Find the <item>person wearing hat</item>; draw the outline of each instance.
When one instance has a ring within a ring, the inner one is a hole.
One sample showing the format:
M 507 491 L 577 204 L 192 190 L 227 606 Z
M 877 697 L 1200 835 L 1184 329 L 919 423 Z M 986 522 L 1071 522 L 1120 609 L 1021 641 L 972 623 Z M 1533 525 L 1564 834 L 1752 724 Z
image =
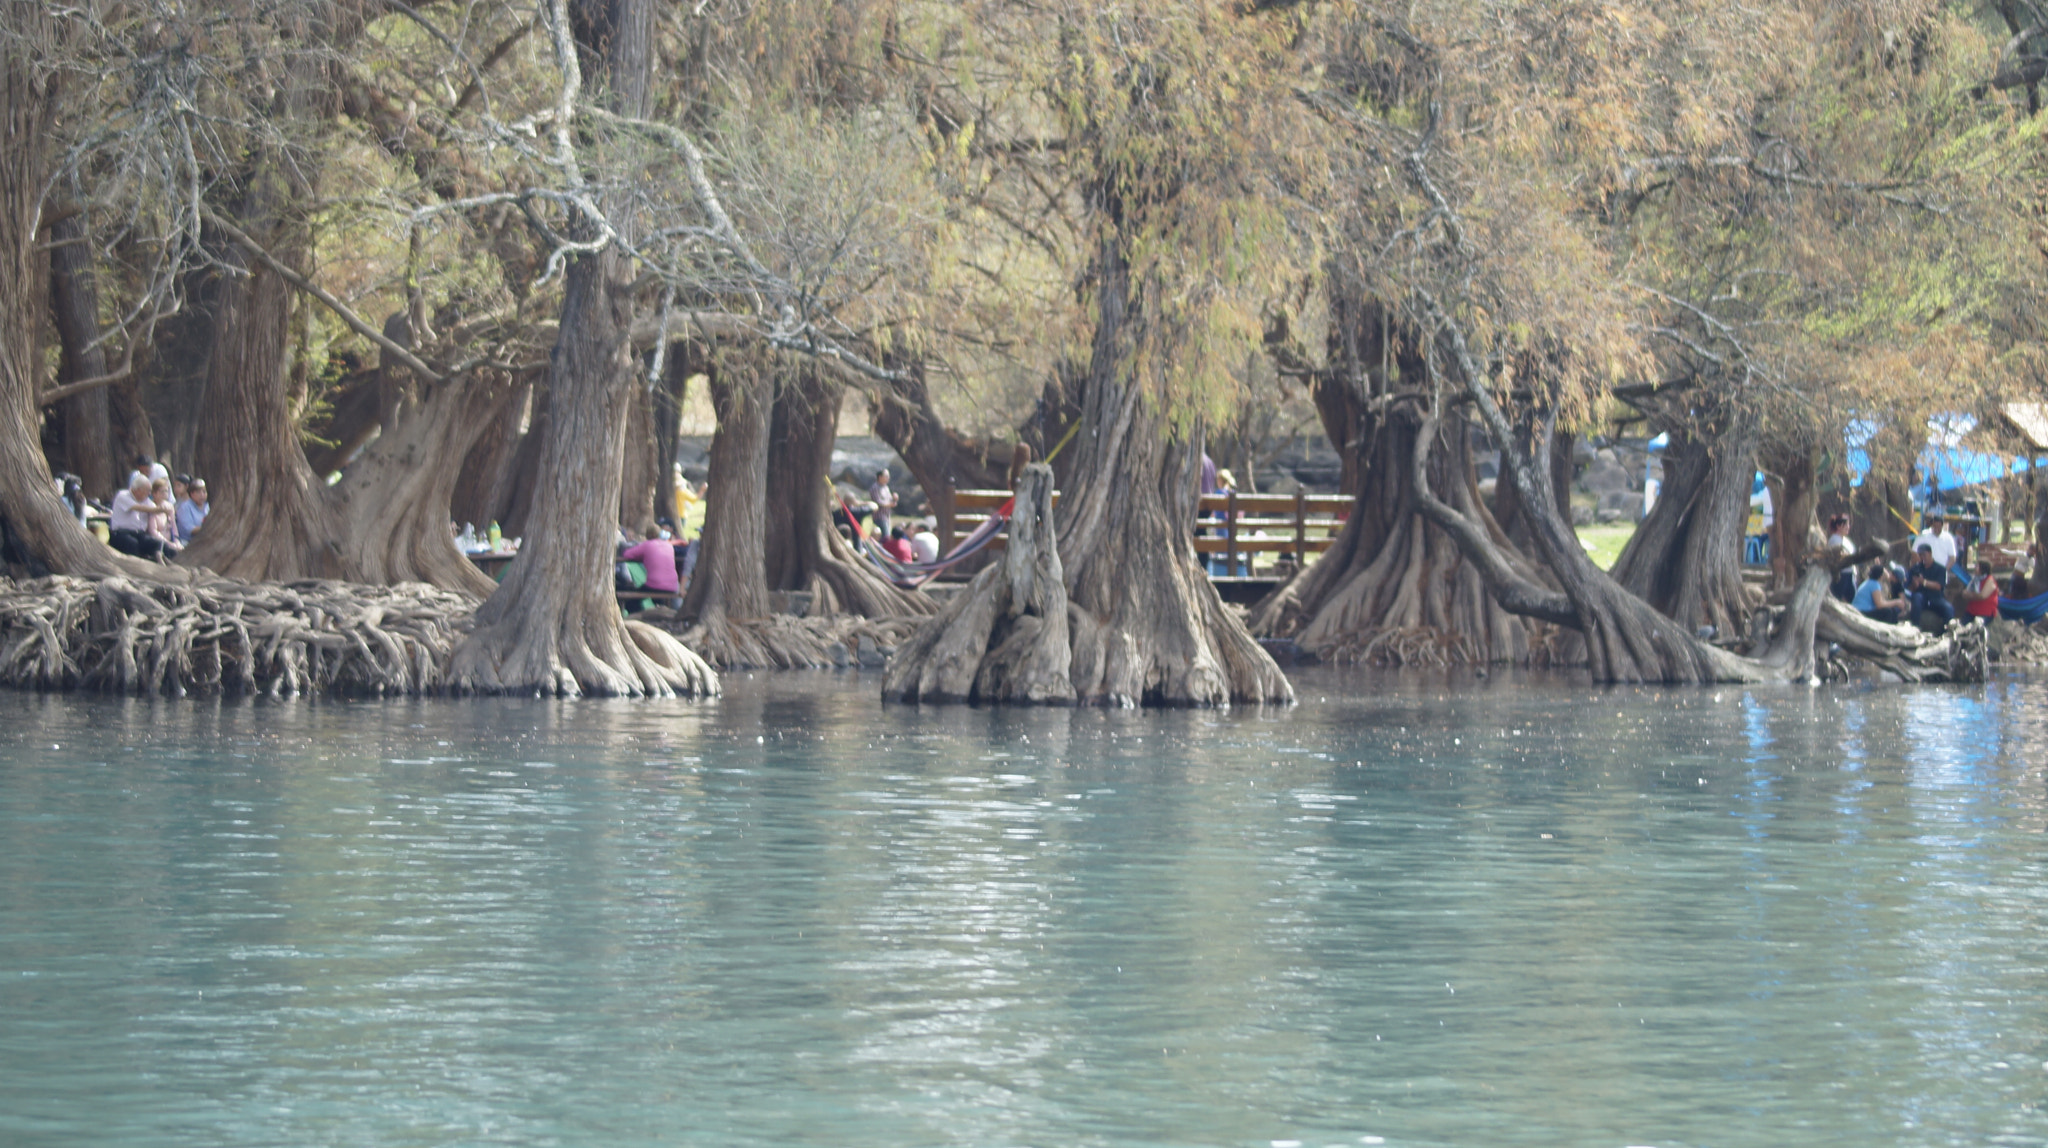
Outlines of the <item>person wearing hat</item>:
M 177 501 L 173 524 L 175 537 L 180 544 L 188 544 L 196 531 L 203 523 L 210 509 L 206 484 L 203 479 L 193 478 L 188 482 L 185 497 Z

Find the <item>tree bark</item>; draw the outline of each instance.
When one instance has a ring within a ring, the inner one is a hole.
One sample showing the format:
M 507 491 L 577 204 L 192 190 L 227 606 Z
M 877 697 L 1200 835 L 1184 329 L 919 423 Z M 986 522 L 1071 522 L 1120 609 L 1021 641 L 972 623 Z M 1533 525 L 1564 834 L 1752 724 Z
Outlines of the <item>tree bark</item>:
M 1057 645 L 1067 645 L 1066 678 L 1075 700 L 1083 704 L 1226 705 L 1232 702 L 1292 702 L 1293 690 L 1272 660 L 1218 596 L 1191 547 L 1202 440 L 1198 429 L 1175 437 L 1156 398 L 1134 377 L 1127 353 L 1133 324 L 1146 321 L 1134 299 L 1117 190 L 1103 185 L 1095 193 L 1107 221 L 1094 272 L 1097 321 L 1082 391 L 1079 433 L 1069 449 L 1075 458 L 1059 516 L 1059 554 L 1067 600 L 1068 626 L 1044 624 L 1002 640 L 1004 664 L 1058 665 Z M 926 638 L 944 619 L 932 623 L 891 662 L 890 682 L 921 682 L 935 646 Z M 992 573 L 984 570 L 959 610 L 996 612 Z M 897 690 L 899 700 L 925 700 L 925 693 Z M 949 700 L 951 692 L 939 691 L 928 700 Z
M 982 570 L 970 585 L 898 650 L 885 671 L 883 699 L 898 702 L 963 702 L 1063 704 L 1077 700 L 1071 677 L 1073 651 L 1068 630 L 1071 614 L 1053 519 L 1053 473 L 1046 464 L 1027 465 L 1017 484 L 1008 546 L 1001 561 Z
M 1795 446 L 1779 446 L 1766 452 L 1763 460 L 1768 468 L 1767 480 L 1771 488 L 1774 516 L 1770 537 L 1771 593 L 1788 591 L 1799 577 L 1799 557 L 1825 543 L 1817 517 L 1819 495 L 1813 451 Z
M 772 411 L 768 450 L 764 558 L 766 584 L 773 589 L 809 593 L 811 615 L 850 614 L 865 617 L 897 617 L 930 614 L 936 609 L 930 597 L 900 589 L 841 537 L 831 519 L 836 500 L 830 480 L 830 463 L 844 391 L 844 385 L 826 378 L 814 364 L 796 364 L 779 387 Z
M 522 444 L 521 423 L 534 399 L 534 385 L 528 380 L 504 389 L 492 409 L 485 416 L 486 426 L 464 461 L 452 499 L 450 518 L 457 523 L 467 522 L 482 528 L 496 520 L 508 536 L 517 536 L 511 521 L 512 494 L 518 478 L 516 466 Z
M 61 346 L 58 381 L 68 383 L 103 377 L 109 369 L 103 347 L 93 345 L 99 334 L 99 300 L 93 276 L 93 261 L 82 215 L 72 215 L 53 224 L 48 231 L 52 245 L 49 255 L 52 311 Z M 93 498 L 110 498 L 124 472 L 116 474 L 107 388 L 97 387 L 61 401 L 56 412 L 63 438 L 62 466 L 79 477 L 83 491 Z
M 1424 364 L 1408 349 L 1382 346 L 1390 328 L 1377 306 L 1333 302 L 1333 319 L 1353 329 L 1331 332 L 1331 369 L 1316 375 L 1311 392 L 1326 433 L 1340 454 L 1353 508 L 1332 546 L 1292 580 L 1254 607 L 1248 622 L 1254 634 L 1292 639 L 1324 659 L 1386 665 L 1521 662 L 1529 659 L 1535 637 L 1529 623 L 1498 606 L 1478 568 L 1464 559 L 1454 540 L 1418 515 L 1412 477 L 1419 424 L 1413 410 L 1421 392 L 1392 390 L 1382 361 L 1399 360 L 1402 379 L 1421 378 Z M 1462 417 L 1446 420 L 1429 455 L 1432 488 L 1446 493 L 1458 510 L 1482 526 L 1527 579 L 1541 576 L 1516 549 L 1479 496 L 1467 446 L 1468 428 Z
M 0 532 L 5 534 L 6 549 L 36 567 L 60 573 L 89 575 L 141 570 L 146 564 L 124 559 L 90 535 L 59 501 L 40 444 L 41 413 L 36 397 L 42 384 L 37 334 L 43 329 L 49 270 L 39 247 L 39 221 L 53 144 L 49 136 L 60 97 L 60 70 L 46 56 L 61 45 L 67 26 L 43 4 L 9 0 L 0 8 L 7 31 L 0 35 Z
M 265 264 L 230 244 L 220 258 L 231 271 L 223 280 L 215 302 L 214 345 L 206 383 L 208 422 L 197 443 L 196 473 L 206 476 L 213 507 L 205 527 L 179 558 L 180 564 L 250 581 L 289 581 L 310 578 L 363 580 L 344 568 L 337 549 L 340 524 L 301 447 L 285 394 L 291 287 Z M 238 224 L 286 263 L 303 263 L 305 244 L 290 233 L 299 229 L 279 218 L 282 192 L 261 175 Z
M 636 374 L 630 339 L 633 317 L 633 272 L 628 259 L 615 244 L 573 258 L 568 267 L 558 339 L 548 373 L 553 412 L 547 425 L 521 551 L 494 594 L 477 610 L 475 629 L 451 656 L 449 683 L 459 691 L 659 696 L 717 691 L 716 673 L 672 636 L 642 623 L 623 620 L 612 586 L 626 411 Z M 616 110 L 633 117 L 646 113 L 653 16 L 650 0 L 589 0 L 574 7 L 580 50 L 599 60 Z M 620 197 L 606 196 L 601 203 L 623 240 L 629 243 L 638 225 Z
M 684 635 L 689 645 L 715 664 L 728 667 L 774 665 L 734 631 L 737 623 L 763 618 L 771 613 L 765 572 L 767 443 L 773 405 L 773 383 L 764 352 L 756 348 L 724 350 L 715 356 L 708 372 L 708 388 L 717 423 L 710 449 L 705 518 L 698 544 L 701 548 L 679 615 L 694 622 Z
M 656 423 L 656 399 L 653 391 L 635 373 L 634 384 L 629 394 L 618 523 L 644 532 L 662 512 L 657 510 L 659 493 L 666 484 L 668 473 L 659 456 L 659 438 Z
M 1744 410 L 1709 423 L 1702 434 L 1683 427 L 1669 431 L 1660 497 L 1616 561 L 1611 576 L 1620 586 L 1686 627 L 1712 625 L 1719 634 L 1742 634 L 1752 604 L 1741 582 L 1742 547 L 1758 439 L 1757 419 Z M 1787 555 L 1793 571 L 1808 548 L 1802 544 Z

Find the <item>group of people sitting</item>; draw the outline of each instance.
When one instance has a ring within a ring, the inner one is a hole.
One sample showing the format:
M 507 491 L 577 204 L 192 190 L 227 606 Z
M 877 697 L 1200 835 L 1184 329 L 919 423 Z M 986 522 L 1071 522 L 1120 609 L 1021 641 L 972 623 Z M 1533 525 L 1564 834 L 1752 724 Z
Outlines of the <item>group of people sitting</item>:
M 210 510 L 206 481 L 185 474 L 171 475 L 166 467 L 147 454 L 139 455 L 124 485 L 104 507 L 87 498 L 77 475 L 57 475 L 60 497 L 82 526 L 89 526 L 96 510 L 106 512 L 108 521 L 108 543 L 119 552 L 161 562 L 180 552 L 202 526 Z
M 1925 529 L 1912 540 L 1913 562 L 1902 569 L 1882 561 L 1870 563 L 1859 582 L 1846 570 L 1844 580 L 1853 581 L 1853 589 L 1838 581 L 1835 592 L 1866 617 L 1891 624 L 1916 620 L 1929 628 L 1942 629 L 1957 616 L 1957 600 L 1966 616 L 1986 622 L 1998 616 L 2001 597 L 2026 598 L 2031 593 L 2038 543 L 2031 544 L 2016 565 L 2009 587 L 2000 587 L 1990 561 L 1980 557 L 1971 567 L 1962 546 L 1940 513 L 1927 514 Z M 1855 548 L 1847 539 L 1848 516 L 1838 514 L 1830 523 L 1829 542 L 1848 552 Z

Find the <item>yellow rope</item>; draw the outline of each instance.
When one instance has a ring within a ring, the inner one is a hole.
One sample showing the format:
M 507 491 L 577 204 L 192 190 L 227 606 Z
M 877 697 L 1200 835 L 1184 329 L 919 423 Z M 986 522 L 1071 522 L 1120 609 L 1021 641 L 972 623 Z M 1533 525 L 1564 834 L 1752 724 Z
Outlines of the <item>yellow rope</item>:
M 1054 448 L 1050 454 L 1043 460 L 1045 464 L 1049 465 L 1061 450 L 1072 440 L 1079 429 L 1081 420 L 1077 418 L 1073 425 Z

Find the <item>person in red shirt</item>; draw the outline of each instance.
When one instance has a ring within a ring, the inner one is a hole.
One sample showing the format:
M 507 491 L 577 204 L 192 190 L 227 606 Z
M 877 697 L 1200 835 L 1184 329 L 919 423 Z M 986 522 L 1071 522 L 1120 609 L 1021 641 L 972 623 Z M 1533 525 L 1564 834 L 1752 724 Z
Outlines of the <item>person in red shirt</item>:
M 1987 560 L 1979 560 L 1977 564 L 1977 576 L 1966 589 L 1963 596 L 1965 612 L 1972 617 L 1988 620 L 1997 617 L 2000 595 L 1998 583 L 1992 575 L 1991 563 Z
M 892 527 L 887 538 L 883 543 L 884 548 L 897 562 L 910 563 L 915 561 L 915 554 L 911 544 L 901 527 Z

